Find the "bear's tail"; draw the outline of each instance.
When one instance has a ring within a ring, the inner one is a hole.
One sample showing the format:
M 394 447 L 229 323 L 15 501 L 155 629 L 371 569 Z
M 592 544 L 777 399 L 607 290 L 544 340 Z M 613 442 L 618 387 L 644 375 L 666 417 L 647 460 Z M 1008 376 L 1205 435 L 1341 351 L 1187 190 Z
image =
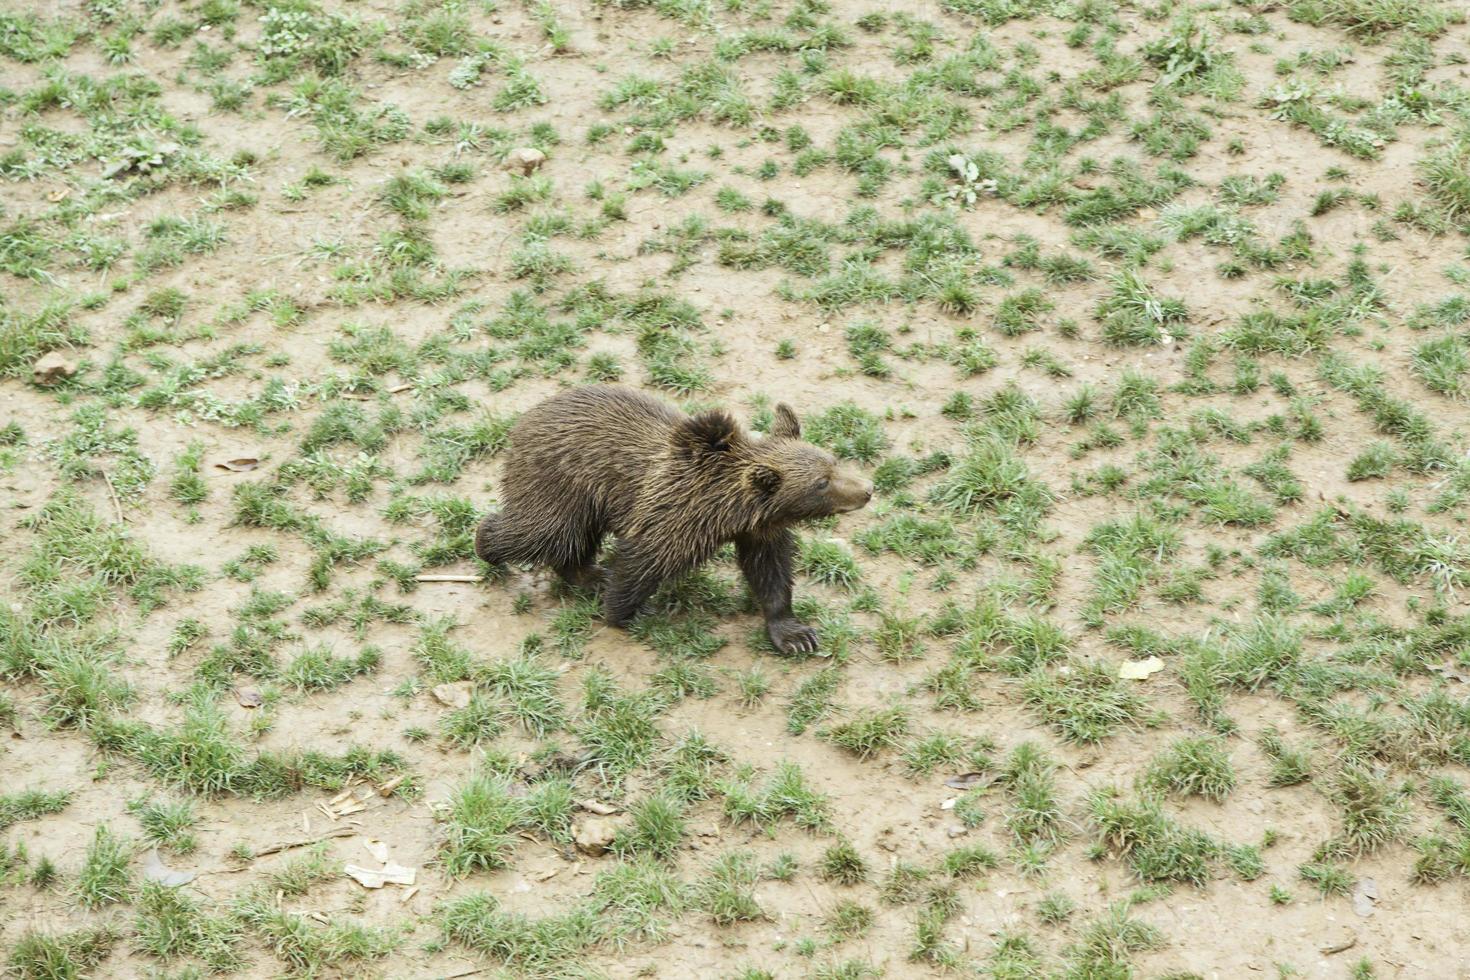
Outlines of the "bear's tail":
M 502 558 L 495 546 L 495 525 L 499 518 L 498 514 L 492 513 L 483 518 L 477 527 L 474 539 L 474 551 L 477 557 L 488 564 L 497 565 L 501 563 Z

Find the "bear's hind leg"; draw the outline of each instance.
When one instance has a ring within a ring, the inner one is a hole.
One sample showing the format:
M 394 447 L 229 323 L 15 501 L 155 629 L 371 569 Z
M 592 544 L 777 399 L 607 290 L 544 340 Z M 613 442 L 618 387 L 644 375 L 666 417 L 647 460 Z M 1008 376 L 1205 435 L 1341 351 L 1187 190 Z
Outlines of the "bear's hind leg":
M 596 580 L 595 566 L 590 566 L 602 539 L 601 523 L 587 505 L 574 501 L 554 501 L 528 506 L 525 501 L 516 501 L 510 506 L 484 518 L 477 529 L 475 537 L 475 554 L 489 564 L 513 563 L 554 568 L 567 581 L 580 586 L 590 584 Z
M 609 573 L 605 567 L 595 561 L 603 536 L 602 528 L 589 520 L 583 528 L 579 539 L 553 563 L 553 568 L 562 579 L 573 587 L 595 591 L 605 584 Z
M 618 539 L 612 566 L 608 573 L 608 582 L 604 597 L 605 618 L 610 625 L 623 628 L 637 615 L 641 607 L 656 591 L 668 575 L 659 569 L 656 559 L 636 542 Z

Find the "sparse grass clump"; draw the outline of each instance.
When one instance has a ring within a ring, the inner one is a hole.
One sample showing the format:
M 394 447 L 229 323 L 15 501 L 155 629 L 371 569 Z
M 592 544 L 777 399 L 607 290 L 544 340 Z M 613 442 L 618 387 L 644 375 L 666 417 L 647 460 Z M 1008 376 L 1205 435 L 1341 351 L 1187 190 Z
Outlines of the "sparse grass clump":
M 1026 678 L 1023 688 L 1024 698 L 1068 740 L 1085 743 L 1099 742 L 1116 731 L 1120 726 L 1138 721 L 1145 707 L 1142 697 L 1118 680 L 1116 672 L 1103 663 L 1079 661 L 1072 663 L 1068 672 L 1038 669 Z
M 908 712 L 901 705 L 884 709 L 870 709 L 857 712 L 847 721 L 827 728 L 822 733 L 823 737 L 864 760 L 883 750 L 896 747 L 909 728 Z
M 757 787 L 754 772 L 748 769 L 738 772 L 733 779 L 719 781 L 718 787 L 724 798 L 723 811 L 726 818 L 734 823 L 749 822 L 761 827 L 788 817 L 800 827 L 814 830 L 827 828 L 829 804 L 826 797 L 810 787 L 803 770 L 792 762 L 781 762 L 761 786 Z
M 731 851 L 723 855 L 706 867 L 697 888 L 697 900 L 700 907 L 717 926 L 727 926 L 742 921 L 750 921 L 763 918 L 765 914 L 753 892 L 759 876 L 756 862 L 748 852 Z
M 0 795 L 0 831 L 6 830 L 16 823 L 25 820 L 32 820 L 65 810 L 70 804 L 73 794 L 69 791 L 59 791 L 51 792 L 34 789 Z
M 1197 795 L 1219 803 L 1233 790 L 1236 780 L 1234 768 L 1219 739 L 1207 737 L 1186 737 L 1175 741 L 1156 757 L 1145 778 L 1147 785 L 1160 792 L 1181 795 Z
M 507 865 L 518 840 L 515 832 L 527 823 L 529 814 L 523 797 L 515 794 L 509 780 L 497 773 L 483 772 L 469 777 L 452 796 L 444 813 L 444 838 L 441 847 L 441 859 L 446 872 L 455 877 L 463 877 L 477 870 L 497 870 Z
M 850 841 L 842 840 L 830 846 L 823 854 L 819 863 L 819 872 L 823 878 L 844 885 L 853 885 L 865 881 L 870 876 L 867 864 Z
M 135 878 L 129 866 L 133 851 L 131 842 L 116 835 L 103 823 L 97 827 L 83 857 L 82 865 L 77 877 L 75 888 L 77 901 L 82 907 L 93 910 L 130 899 L 135 889 Z
M 1144 881 L 1163 882 L 1179 881 L 1201 886 L 1211 877 L 1211 863 L 1224 853 L 1221 845 L 1200 831 L 1185 827 L 1164 813 L 1158 801 L 1145 796 L 1132 801 L 1125 800 L 1115 792 L 1102 791 L 1093 795 L 1088 802 L 1097 831 L 1099 844 L 1115 855 L 1125 858 L 1134 872 Z
M 85 976 L 108 956 L 120 938 L 118 931 L 111 927 L 92 927 L 66 933 L 47 933 L 27 930 L 18 937 L 4 961 L 9 971 L 22 980 L 68 980 Z
M 874 461 L 887 449 L 888 443 L 880 418 L 850 403 L 835 405 L 816 417 L 806 420 L 803 427 L 803 437 L 830 450 L 840 458 L 850 459 L 865 463 Z
M 1333 847 L 1349 854 L 1372 852 L 1386 844 L 1399 839 L 1407 832 L 1411 814 L 1408 787 L 1394 784 L 1386 774 L 1358 762 L 1349 762 L 1333 776 L 1328 789 L 1330 799 L 1340 808 L 1342 815 L 1342 830 Z
M 554 972 L 579 956 L 589 947 L 603 938 L 601 922 L 591 906 L 577 906 L 563 913 L 534 918 L 503 909 L 498 899 L 484 891 L 443 903 L 436 909 L 445 940 L 487 956 L 510 969 L 531 974 Z

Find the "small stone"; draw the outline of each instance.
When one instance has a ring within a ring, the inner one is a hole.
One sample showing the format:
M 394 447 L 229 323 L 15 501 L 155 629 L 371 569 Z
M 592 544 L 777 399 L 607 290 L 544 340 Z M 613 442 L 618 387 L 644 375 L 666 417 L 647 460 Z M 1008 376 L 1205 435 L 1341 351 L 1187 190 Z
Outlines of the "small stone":
M 459 681 L 440 684 L 431 689 L 432 696 L 444 706 L 454 709 L 462 709 L 468 706 L 471 700 L 473 691 L 473 682 L 467 681 Z
M 963 826 L 950 826 L 947 830 L 948 836 L 951 838 L 956 838 L 964 836 L 968 833 L 968 829 Z
M 521 147 L 508 152 L 503 164 L 505 170 L 527 176 L 541 168 L 546 160 L 546 155 L 540 150 L 529 147 Z
M 1365 918 L 1373 915 L 1379 895 L 1375 880 L 1371 878 L 1364 878 L 1359 880 L 1352 898 L 1352 904 L 1355 914 Z
M 77 368 L 76 364 L 65 357 L 60 352 L 50 351 L 33 363 L 32 379 L 35 384 L 45 386 L 53 385 L 76 374 Z
M 574 839 L 577 849 L 588 856 L 600 856 L 608 851 L 618 831 L 618 823 L 609 818 L 593 817 L 580 822 L 574 828 Z

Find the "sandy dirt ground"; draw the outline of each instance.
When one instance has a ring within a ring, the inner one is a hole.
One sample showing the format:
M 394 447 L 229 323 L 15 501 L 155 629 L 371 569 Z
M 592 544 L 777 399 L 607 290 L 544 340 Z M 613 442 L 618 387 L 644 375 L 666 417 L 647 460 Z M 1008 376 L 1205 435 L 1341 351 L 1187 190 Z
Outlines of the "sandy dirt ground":
M 1470 660 L 1465 378 L 1470 369 L 1470 35 L 1461 5 L 1331 0 L 1259 5 L 996 2 L 302 3 L 0 3 L 0 593 L 0 960 L 15 977 L 361 976 L 856 977 L 1470 977 L 1470 797 Z M 505 430 L 515 415 L 567 386 L 609 377 L 690 408 L 720 405 L 754 421 L 780 400 L 880 487 L 872 506 L 802 531 L 797 593 L 824 636 L 821 657 L 773 654 L 727 554 L 652 610 L 662 630 L 619 631 L 539 569 L 489 570 L 468 549 L 471 522 L 495 507 Z M 1202 794 L 1168 780 L 1166 755 L 1183 740 L 1225 764 L 1226 790 Z M 816 802 L 750 814 L 739 803 L 790 763 Z M 381 867 L 378 840 L 415 883 L 364 889 L 343 868 Z M 508 666 L 533 670 L 552 721 L 529 724 Z M 455 867 L 455 840 L 503 837 L 497 867 Z M 498 787 L 508 825 L 455 810 L 475 785 Z M 679 782 L 680 750 L 700 735 L 715 751 L 694 788 Z M 154 804 L 183 808 L 188 843 L 162 836 L 142 815 Z M 523 803 L 551 782 L 566 800 L 539 824 Z M 1287 781 L 1273 737 L 1305 757 L 1306 773 Z M 487 896 L 478 933 L 453 930 L 473 896 Z M 1108 795 L 1155 813 L 1105 822 Z M 644 883 L 636 898 L 610 898 L 619 868 Z M 251 759 L 291 773 L 249 784 Z M 751 869 L 723 894 L 718 862 Z M 155 882 L 154 847 L 184 884 Z M 1157 655 L 1157 670 L 1136 681 L 1118 672 Z M 121 842 L 118 867 L 106 870 L 103 831 Z M 795 715 L 825 677 L 808 725 Z

